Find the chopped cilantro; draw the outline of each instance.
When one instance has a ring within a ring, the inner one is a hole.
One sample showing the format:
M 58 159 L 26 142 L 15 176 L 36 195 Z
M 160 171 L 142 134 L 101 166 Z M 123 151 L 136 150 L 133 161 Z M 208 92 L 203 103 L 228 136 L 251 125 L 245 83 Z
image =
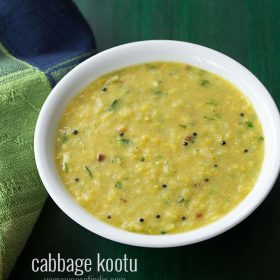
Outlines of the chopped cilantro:
M 248 128 L 253 128 L 254 125 L 253 124 L 251 121 L 246 121 L 245 123 Z
M 119 189 L 121 189 L 123 187 L 122 183 L 118 181 L 118 182 L 115 183 L 115 187 Z
M 111 103 L 109 110 L 111 111 L 114 111 L 118 108 L 120 104 L 120 100 L 119 99 L 117 99 L 115 100 Z

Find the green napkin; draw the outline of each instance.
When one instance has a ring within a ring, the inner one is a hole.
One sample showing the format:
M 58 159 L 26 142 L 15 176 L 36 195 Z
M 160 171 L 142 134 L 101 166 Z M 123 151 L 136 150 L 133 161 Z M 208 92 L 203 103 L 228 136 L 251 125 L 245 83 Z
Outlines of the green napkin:
M 0 44 L 0 118 L 1 122 L 0 141 L 0 248 L 0 268 L 2 267 L 3 276 L 7 276 L 15 261 L 22 249 L 39 214 L 47 195 L 38 177 L 33 154 L 33 137 L 35 124 L 39 111 L 51 88 L 47 78 L 40 70 L 14 58 Z
M 35 124 L 41 107 L 52 88 L 66 73 L 83 60 L 93 54 L 95 46 L 93 35 L 89 27 L 74 4 L 68 0 L 0 0 L 0 7 L 0 279 L 6 279 L 9 274 L 29 235 L 41 210 L 47 195 L 38 175 L 34 159 L 33 140 Z

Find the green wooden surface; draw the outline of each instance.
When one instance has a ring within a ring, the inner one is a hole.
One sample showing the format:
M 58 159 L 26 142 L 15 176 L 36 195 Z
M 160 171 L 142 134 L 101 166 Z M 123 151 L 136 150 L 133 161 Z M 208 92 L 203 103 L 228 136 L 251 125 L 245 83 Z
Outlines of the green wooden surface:
M 125 253 L 132 258 L 138 258 L 138 273 L 134 274 L 117 273 L 101 274 L 104 277 L 123 277 L 142 280 L 159 279 L 259 279 L 280 279 L 280 182 L 279 179 L 273 190 L 263 204 L 246 220 L 231 230 L 208 241 L 188 246 L 166 249 L 149 249 L 122 245 L 97 236 L 77 225 L 58 209 L 51 199 L 48 200 L 30 238 L 11 275 L 11 279 L 42 279 L 46 277 L 71 276 L 66 274 L 35 274 L 31 272 L 30 263 L 33 257 L 46 257 L 49 252 L 59 252 L 65 257 L 88 257 L 95 260 L 97 251 L 110 258 L 120 257 Z M 280 0 L 212 0 L 208 1 L 196 0 L 176 1 L 168 0 L 75 0 L 94 31 L 99 51 L 127 42 L 150 39 L 174 39 L 201 44 L 225 53 L 238 61 L 253 72 L 266 85 L 279 107 L 280 101 L 280 53 L 279 49 L 280 39 Z M 96 277 L 100 274 L 91 273 Z

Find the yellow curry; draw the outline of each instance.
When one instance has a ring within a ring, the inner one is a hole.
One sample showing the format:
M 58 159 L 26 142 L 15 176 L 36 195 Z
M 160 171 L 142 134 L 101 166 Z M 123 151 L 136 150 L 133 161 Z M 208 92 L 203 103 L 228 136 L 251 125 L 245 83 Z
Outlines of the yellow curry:
M 237 205 L 251 190 L 259 174 L 264 154 L 264 140 L 262 128 L 253 107 L 241 92 L 230 83 L 217 75 L 189 65 L 169 62 L 155 62 L 125 68 L 100 77 L 85 88 L 69 103 L 60 121 L 57 133 L 55 154 L 58 171 L 62 181 L 73 197 L 80 205 L 97 218 L 116 227 L 130 231 L 149 234 L 168 234 L 188 231 L 210 223 L 222 217 Z

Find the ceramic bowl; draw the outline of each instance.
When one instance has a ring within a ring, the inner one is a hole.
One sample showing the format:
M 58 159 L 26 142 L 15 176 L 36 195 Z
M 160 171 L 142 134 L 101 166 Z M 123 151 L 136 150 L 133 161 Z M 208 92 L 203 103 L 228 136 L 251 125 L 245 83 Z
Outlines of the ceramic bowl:
M 190 244 L 211 238 L 231 228 L 243 220 L 259 206 L 271 189 L 279 173 L 280 159 L 280 120 L 278 110 L 271 96 L 259 80 L 249 71 L 236 61 L 219 52 L 202 46 L 184 42 L 163 40 L 155 40 L 153 41 L 144 41 L 131 43 L 115 47 L 102 52 L 88 59 L 69 72 L 54 88 L 43 105 L 36 125 L 34 145 L 36 162 L 39 173 L 45 187 L 49 194 L 58 206 L 70 217 L 82 226 L 99 235 L 112 240 L 127 244 L 146 247 L 170 247 Z M 81 89 L 101 75 L 124 67 L 154 61 L 172 61 L 190 64 L 215 73 L 229 81 L 242 91 L 253 105 L 262 124 L 265 140 L 265 152 L 264 159 L 260 174 L 252 190 L 242 202 L 225 216 L 215 222 L 192 231 L 177 234 L 163 235 L 147 235 L 125 231 L 112 226 L 97 219 L 82 208 L 71 196 L 64 186 L 58 175 L 55 163 L 54 154 L 55 136 L 58 122 L 68 102 L 74 95 L 78 94 Z

